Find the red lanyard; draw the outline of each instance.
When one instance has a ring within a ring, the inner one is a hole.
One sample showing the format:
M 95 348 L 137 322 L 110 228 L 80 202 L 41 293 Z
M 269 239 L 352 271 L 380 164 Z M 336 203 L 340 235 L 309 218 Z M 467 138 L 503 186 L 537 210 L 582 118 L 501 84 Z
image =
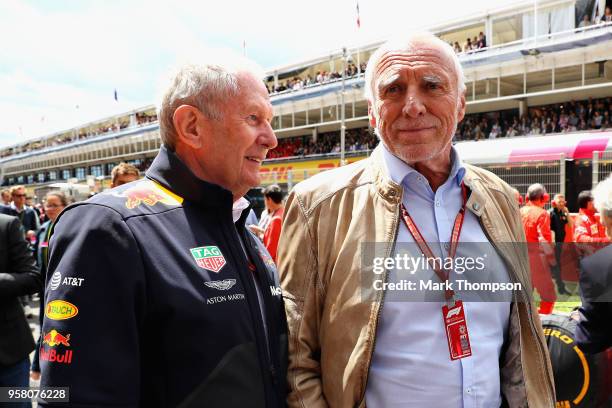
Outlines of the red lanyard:
M 448 281 L 449 271 L 437 268 L 435 261 L 436 257 L 430 248 L 403 204 L 401 204 L 402 217 L 405 224 L 424 256 L 425 256 L 438 277 L 444 283 Z M 461 185 L 463 202 L 462 206 L 455 219 L 450 240 L 449 257 L 454 260 L 465 215 L 465 211 L 467 199 L 467 189 L 462 181 Z M 447 289 L 445 295 L 447 300 L 453 299 L 454 294 L 453 290 Z

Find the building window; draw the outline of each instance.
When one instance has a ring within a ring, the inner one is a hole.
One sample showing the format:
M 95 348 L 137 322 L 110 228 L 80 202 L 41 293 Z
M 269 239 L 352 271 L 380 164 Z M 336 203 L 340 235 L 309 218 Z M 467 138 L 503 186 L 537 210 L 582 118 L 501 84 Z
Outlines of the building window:
M 34 175 L 28 175 L 27 178 L 27 184 L 33 184 L 34 182 Z
M 115 167 L 116 163 L 106 163 L 105 166 L 106 170 L 105 173 L 106 175 L 110 175 L 112 171 L 113 168 Z
M 80 180 L 82 180 L 86 178 L 86 175 L 85 168 L 81 167 L 75 169 L 75 177 Z
M 54 181 L 57 180 L 57 171 L 49 171 L 49 179 L 50 181 Z
M 95 165 L 90 167 L 90 174 L 95 177 L 102 176 L 103 174 L 101 165 Z

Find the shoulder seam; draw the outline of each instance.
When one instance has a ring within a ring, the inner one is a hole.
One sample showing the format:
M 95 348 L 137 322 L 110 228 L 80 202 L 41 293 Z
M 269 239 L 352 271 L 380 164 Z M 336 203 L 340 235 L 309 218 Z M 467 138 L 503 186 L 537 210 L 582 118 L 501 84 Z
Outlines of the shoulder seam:
M 306 208 L 303 204 L 301 199 L 299 199 L 300 205 L 304 212 L 305 216 L 310 216 L 314 210 L 316 210 L 319 205 L 330 198 L 342 191 L 346 189 L 355 189 L 362 186 L 369 185 L 373 183 L 373 181 L 366 181 L 361 183 L 355 184 L 350 183 L 340 188 L 327 193 L 323 195 L 314 201 L 312 203 L 310 207 Z M 296 194 L 300 197 L 299 193 Z

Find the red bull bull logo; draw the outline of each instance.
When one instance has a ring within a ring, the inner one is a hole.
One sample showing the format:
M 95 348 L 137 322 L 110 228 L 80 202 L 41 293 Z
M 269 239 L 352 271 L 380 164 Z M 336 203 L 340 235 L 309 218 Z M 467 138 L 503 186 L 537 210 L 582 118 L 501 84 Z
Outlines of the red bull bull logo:
M 67 347 L 71 346 L 69 343 L 70 339 L 70 334 L 65 336 L 60 333 L 54 329 L 43 335 L 42 343 L 54 347 L 60 345 Z
M 122 192 L 112 194 L 118 197 L 126 198 L 125 206 L 129 209 L 133 209 L 142 204 L 149 206 L 153 206 L 159 203 L 170 205 L 180 205 L 183 199 L 155 182 L 146 180 L 133 187 L 129 188 Z

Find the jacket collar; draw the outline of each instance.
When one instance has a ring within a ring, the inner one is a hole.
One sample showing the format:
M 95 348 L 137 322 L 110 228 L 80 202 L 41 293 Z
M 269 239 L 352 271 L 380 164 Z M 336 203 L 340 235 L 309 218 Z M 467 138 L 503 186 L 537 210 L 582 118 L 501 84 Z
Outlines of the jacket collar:
M 146 177 L 151 179 L 159 183 L 174 193 L 182 197 L 188 201 L 195 202 L 207 206 L 232 208 L 233 202 L 233 196 L 231 192 L 218 185 L 207 182 L 197 178 L 185 164 L 180 159 L 176 154 L 162 145 L 158 154 L 149 168 L 146 172 Z

